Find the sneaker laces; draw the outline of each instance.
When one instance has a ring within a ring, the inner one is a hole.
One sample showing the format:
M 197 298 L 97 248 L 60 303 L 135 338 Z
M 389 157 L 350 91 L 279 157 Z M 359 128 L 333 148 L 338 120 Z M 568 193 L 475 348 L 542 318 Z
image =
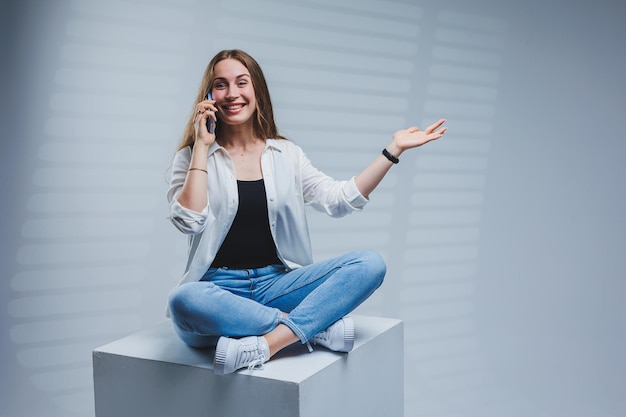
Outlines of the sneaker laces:
M 330 339 L 330 328 L 328 328 L 323 331 L 315 335 L 311 340 L 306 342 L 306 346 L 307 346 L 309 352 L 311 353 L 313 352 L 313 348 L 310 343 L 311 341 L 316 345 L 321 342 L 321 343 L 328 342 Z
M 328 342 L 330 339 L 330 327 L 321 332 L 314 336 L 314 343 L 324 342 Z
M 248 370 L 256 370 L 254 369 L 263 370 L 264 368 L 265 356 L 261 352 L 257 357 L 257 358 L 251 361 L 248 365 Z
M 262 351 L 257 341 L 257 345 L 255 349 L 245 350 L 241 352 L 239 358 L 238 363 L 243 364 L 248 363 L 247 367 L 250 370 L 258 369 L 260 370 L 265 369 L 263 365 L 266 360 L 265 356 Z

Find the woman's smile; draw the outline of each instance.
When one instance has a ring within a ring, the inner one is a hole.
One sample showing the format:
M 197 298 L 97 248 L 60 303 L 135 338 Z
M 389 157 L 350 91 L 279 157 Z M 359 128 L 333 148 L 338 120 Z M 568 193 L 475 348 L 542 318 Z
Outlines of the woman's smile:
M 236 104 L 231 104 L 223 105 L 222 108 L 229 112 L 233 113 L 237 113 L 240 110 L 246 105 L 242 103 L 238 103 Z

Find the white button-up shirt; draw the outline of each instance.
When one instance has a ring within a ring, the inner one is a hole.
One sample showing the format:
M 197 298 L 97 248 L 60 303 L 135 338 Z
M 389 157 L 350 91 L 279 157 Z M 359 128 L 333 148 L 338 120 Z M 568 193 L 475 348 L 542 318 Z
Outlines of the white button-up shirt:
M 334 217 L 341 217 L 353 211 L 362 209 L 368 201 L 358 190 L 353 178 L 347 181 L 337 181 L 315 168 L 299 146 L 287 140 L 267 139 L 261 158 L 261 165 L 266 191 L 270 229 L 277 248 L 277 254 L 286 266 L 293 269 L 313 262 L 310 239 L 305 210 L 306 203 Z M 188 259 L 180 285 L 187 282 L 199 281 L 213 261 L 232 224 L 238 209 L 238 190 L 234 168 L 228 152 L 215 142 L 209 149 L 207 161 L 208 181 L 208 204 L 201 212 L 195 212 L 180 205 L 177 200 L 183 186 L 191 160 L 191 147 L 184 148 L 177 152 L 173 161 L 170 185 L 167 195 L 170 206 L 170 219 L 179 230 L 190 235 Z

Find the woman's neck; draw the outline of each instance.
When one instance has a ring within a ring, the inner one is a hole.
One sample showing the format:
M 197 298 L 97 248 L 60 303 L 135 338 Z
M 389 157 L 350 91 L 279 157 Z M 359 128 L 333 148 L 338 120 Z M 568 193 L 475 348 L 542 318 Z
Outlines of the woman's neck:
M 242 129 L 237 126 L 228 126 L 228 128 L 220 132 L 219 144 L 225 148 L 230 155 L 236 175 L 238 180 L 257 180 L 263 177 L 261 166 L 261 155 L 265 146 L 265 141 L 255 136 L 252 129 Z
M 222 126 L 218 143 L 228 149 L 246 149 L 251 145 L 255 145 L 260 139 L 255 136 L 253 128 L 251 124 L 247 124 L 243 125 L 228 125 Z

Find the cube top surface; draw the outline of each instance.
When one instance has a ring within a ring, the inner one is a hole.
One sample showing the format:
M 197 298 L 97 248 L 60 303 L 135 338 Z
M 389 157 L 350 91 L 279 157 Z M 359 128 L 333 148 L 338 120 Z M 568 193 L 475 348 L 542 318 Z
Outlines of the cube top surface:
M 189 366 L 199 368 L 205 368 L 212 371 L 213 367 L 214 349 L 195 349 L 184 344 L 176 335 L 171 322 L 167 320 L 150 328 L 130 335 L 98 348 L 94 349 L 94 356 L 109 354 L 152 361 L 163 362 L 181 366 Z M 315 373 L 350 354 L 331 352 L 322 347 L 316 348 L 310 354 L 304 345 L 296 344 L 280 352 L 265 364 L 262 371 L 254 371 L 242 370 L 236 373 L 257 377 L 299 383 L 305 380 Z M 397 326 L 401 325 L 401 321 L 397 319 L 367 316 L 352 315 L 355 323 L 355 342 L 353 352 L 357 350 L 369 341 Z

